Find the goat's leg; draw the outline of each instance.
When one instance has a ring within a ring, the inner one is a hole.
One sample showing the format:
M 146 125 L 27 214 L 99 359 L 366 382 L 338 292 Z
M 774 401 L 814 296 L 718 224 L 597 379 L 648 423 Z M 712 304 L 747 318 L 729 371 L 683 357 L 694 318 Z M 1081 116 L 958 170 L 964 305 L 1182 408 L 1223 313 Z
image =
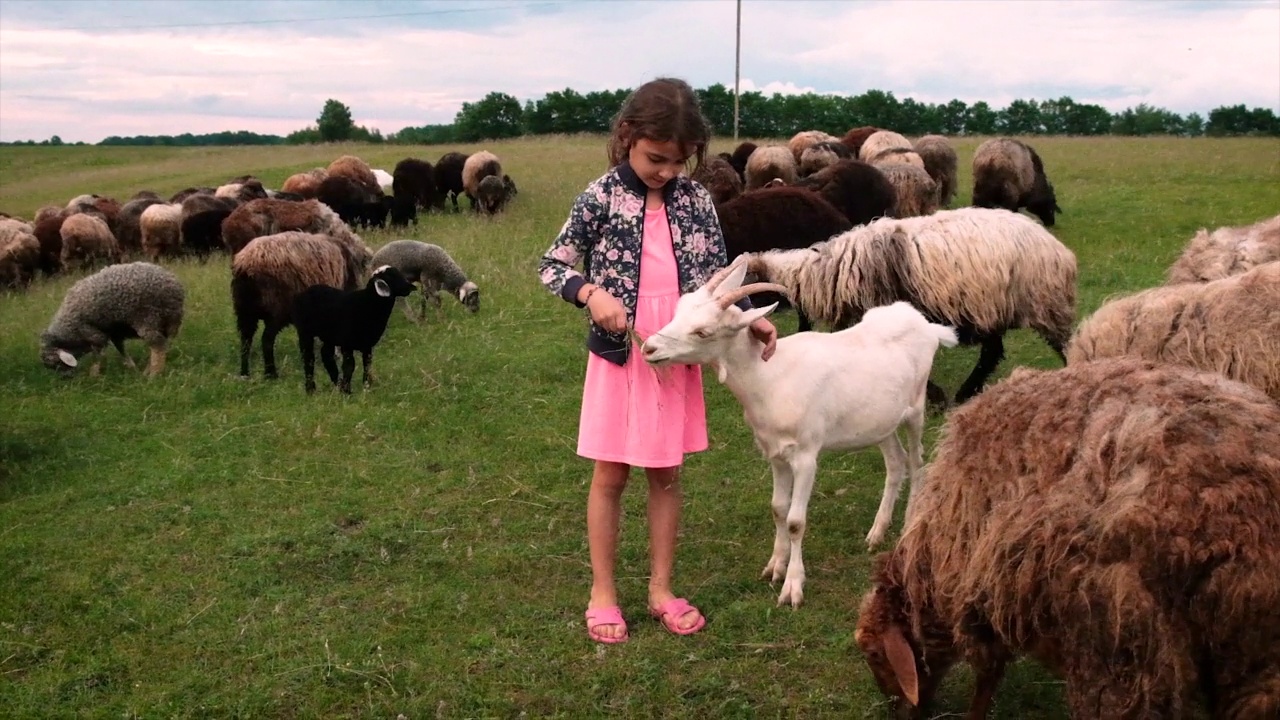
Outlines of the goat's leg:
M 1003 358 L 1004 350 L 1001 334 L 982 336 L 980 355 L 974 369 L 958 391 L 956 397 L 956 404 L 963 403 L 981 391 L 987 379 L 994 371 Z
M 924 404 L 924 398 L 920 398 L 915 407 L 910 408 L 909 412 L 904 421 L 907 431 L 907 446 L 906 450 L 907 476 L 909 484 L 907 507 L 904 516 L 904 523 L 910 516 L 912 504 L 923 476 L 921 470 L 923 466 L 923 434 L 925 417 Z
M 772 554 L 761 576 L 773 583 L 782 580 L 785 574 L 790 544 L 785 521 L 790 508 L 793 484 L 793 478 L 790 466 L 786 460 L 780 458 L 770 459 L 773 477 L 773 493 L 771 501 L 772 513 L 775 525 L 775 540 Z
M 787 530 L 790 543 L 790 556 L 784 584 L 778 599 L 778 605 L 789 604 L 796 608 L 803 602 L 803 587 L 806 575 L 802 555 L 802 543 L 807 524 L 807 507 L 814 485 L 817 466 L 817 458 L 815 454 L 797 454 L 792 458 L 791 467 L 794 484 L 792 491 L 790 507 L 787 514 Z
M 909 460 L 895 431 L 878 444 L 884 459 L 886 470 L 885 484 L 880 504 L 872 526 L 866 537 L 868 548 L 873 549 L 881 542 L 892 520 L 893 513 L 903 480 L 909 472 Z

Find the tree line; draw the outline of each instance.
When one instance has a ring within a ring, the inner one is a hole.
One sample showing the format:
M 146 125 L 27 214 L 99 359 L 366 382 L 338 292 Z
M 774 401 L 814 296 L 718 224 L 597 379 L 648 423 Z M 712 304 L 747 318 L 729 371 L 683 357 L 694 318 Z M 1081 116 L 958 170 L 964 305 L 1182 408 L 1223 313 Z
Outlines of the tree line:
M 744 92 L 739 97 L 739 135 L 745 137 L 788 137 L 801 130 L 820 130 L 838 136 L 851 128 L 867 125 L 892 129 L 904 134 L 987 135 L 1257 136 L 1280 136 L 1280 118 L 1269 108 L 1240 105 L 1216 107 L 1206 117 L 1194 112 L 1184 115 L 1145 104 L 1114 113 L 1096 104 L 1080 103 L 1067 96 L 1051 100 L 1018 99 L 998 110 L 983 100 L 972 104 L 957 100 L 932 105 L 909 98 L 898 99 L 891 91 L 871 90 L 853 97 L 810 93 L 791 95 Z M 407 127 L 389 134 L 354 124 L 350 108 L 336 99 L 327 100 L 315 124 L 284 136 L 239 131 L 200 135 L 108 137 L 98 145 L 168 145 L 172 146 L 292 144 L 345 141 L 406 144 L 448 144 L 534 135 L 606 132 L 630 89 L 594 91 L 583 94 L 568 88 L 523 103 L 509 94 L 493 91 L 478 101 L 464 103 L 452 123 Z M 704 112 L 718 136 L 733 136 L 734 92 L 719 83 L 697 91 Z M 62 144 L 57 136 L 40 143 L 29 141 L 10 144 Z

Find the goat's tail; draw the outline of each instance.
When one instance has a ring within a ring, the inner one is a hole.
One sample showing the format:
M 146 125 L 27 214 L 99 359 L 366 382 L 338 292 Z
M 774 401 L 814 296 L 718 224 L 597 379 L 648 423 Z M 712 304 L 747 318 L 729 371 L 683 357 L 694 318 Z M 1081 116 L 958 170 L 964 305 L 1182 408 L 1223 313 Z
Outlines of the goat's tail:
M 933 323 L 929 323 L 929 330 L 935 335 L 940 345 L 947 347 L 955 347 L 958 343 L 958 337 L 956 331 L 951 327 Z

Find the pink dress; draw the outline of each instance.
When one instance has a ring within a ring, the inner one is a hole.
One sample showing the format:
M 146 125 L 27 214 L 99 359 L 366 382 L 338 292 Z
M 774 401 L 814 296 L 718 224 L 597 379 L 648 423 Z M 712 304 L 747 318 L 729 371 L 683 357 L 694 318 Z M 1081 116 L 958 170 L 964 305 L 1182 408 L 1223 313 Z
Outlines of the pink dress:
M 701 367 L 696 365 L 675 365 L 656 369 L 645 363 L 634 343 L 625 365 L 619 366 L 589 352 L 584 386 L 577 451 L 582 457 L 648 468 L 666 468 L 682 465 L 684 454 L 705 450 L 708 446 Z M 673 316 L 680 295 L 676 261 L 665 207 L 645 211 L 635 328 L 642 339 L 662 328 Z

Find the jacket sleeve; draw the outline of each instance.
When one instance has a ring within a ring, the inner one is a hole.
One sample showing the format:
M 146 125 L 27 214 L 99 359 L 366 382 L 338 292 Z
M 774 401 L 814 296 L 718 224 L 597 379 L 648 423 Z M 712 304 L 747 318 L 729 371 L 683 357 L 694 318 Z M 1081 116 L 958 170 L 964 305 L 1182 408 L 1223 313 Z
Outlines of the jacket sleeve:
M 708 191 L 700 185 L 695 183 L 695 202 L 699 208 L 703 220 L 702 225 L 706 234 L 708 246 L 708 258 L 712 267 L 712 272 L 718 271 L 729 264 L 726 245 L 715 207 Z M 749 298 L 744 297 L 734 305 L 744 310 L 752 310 L 753 306 Z
M 539 272 L 541 281 L 548 290 L 578 307 L 584 307 L 577 300 L 577 294 L 587 280 L 575 267 L 587 257 L 592 246 L 598 239 L 598 222 L 603 216 L 603 207 L 593 186 L 577 196 L 569 216 L 551 246 L 541 258 Z

